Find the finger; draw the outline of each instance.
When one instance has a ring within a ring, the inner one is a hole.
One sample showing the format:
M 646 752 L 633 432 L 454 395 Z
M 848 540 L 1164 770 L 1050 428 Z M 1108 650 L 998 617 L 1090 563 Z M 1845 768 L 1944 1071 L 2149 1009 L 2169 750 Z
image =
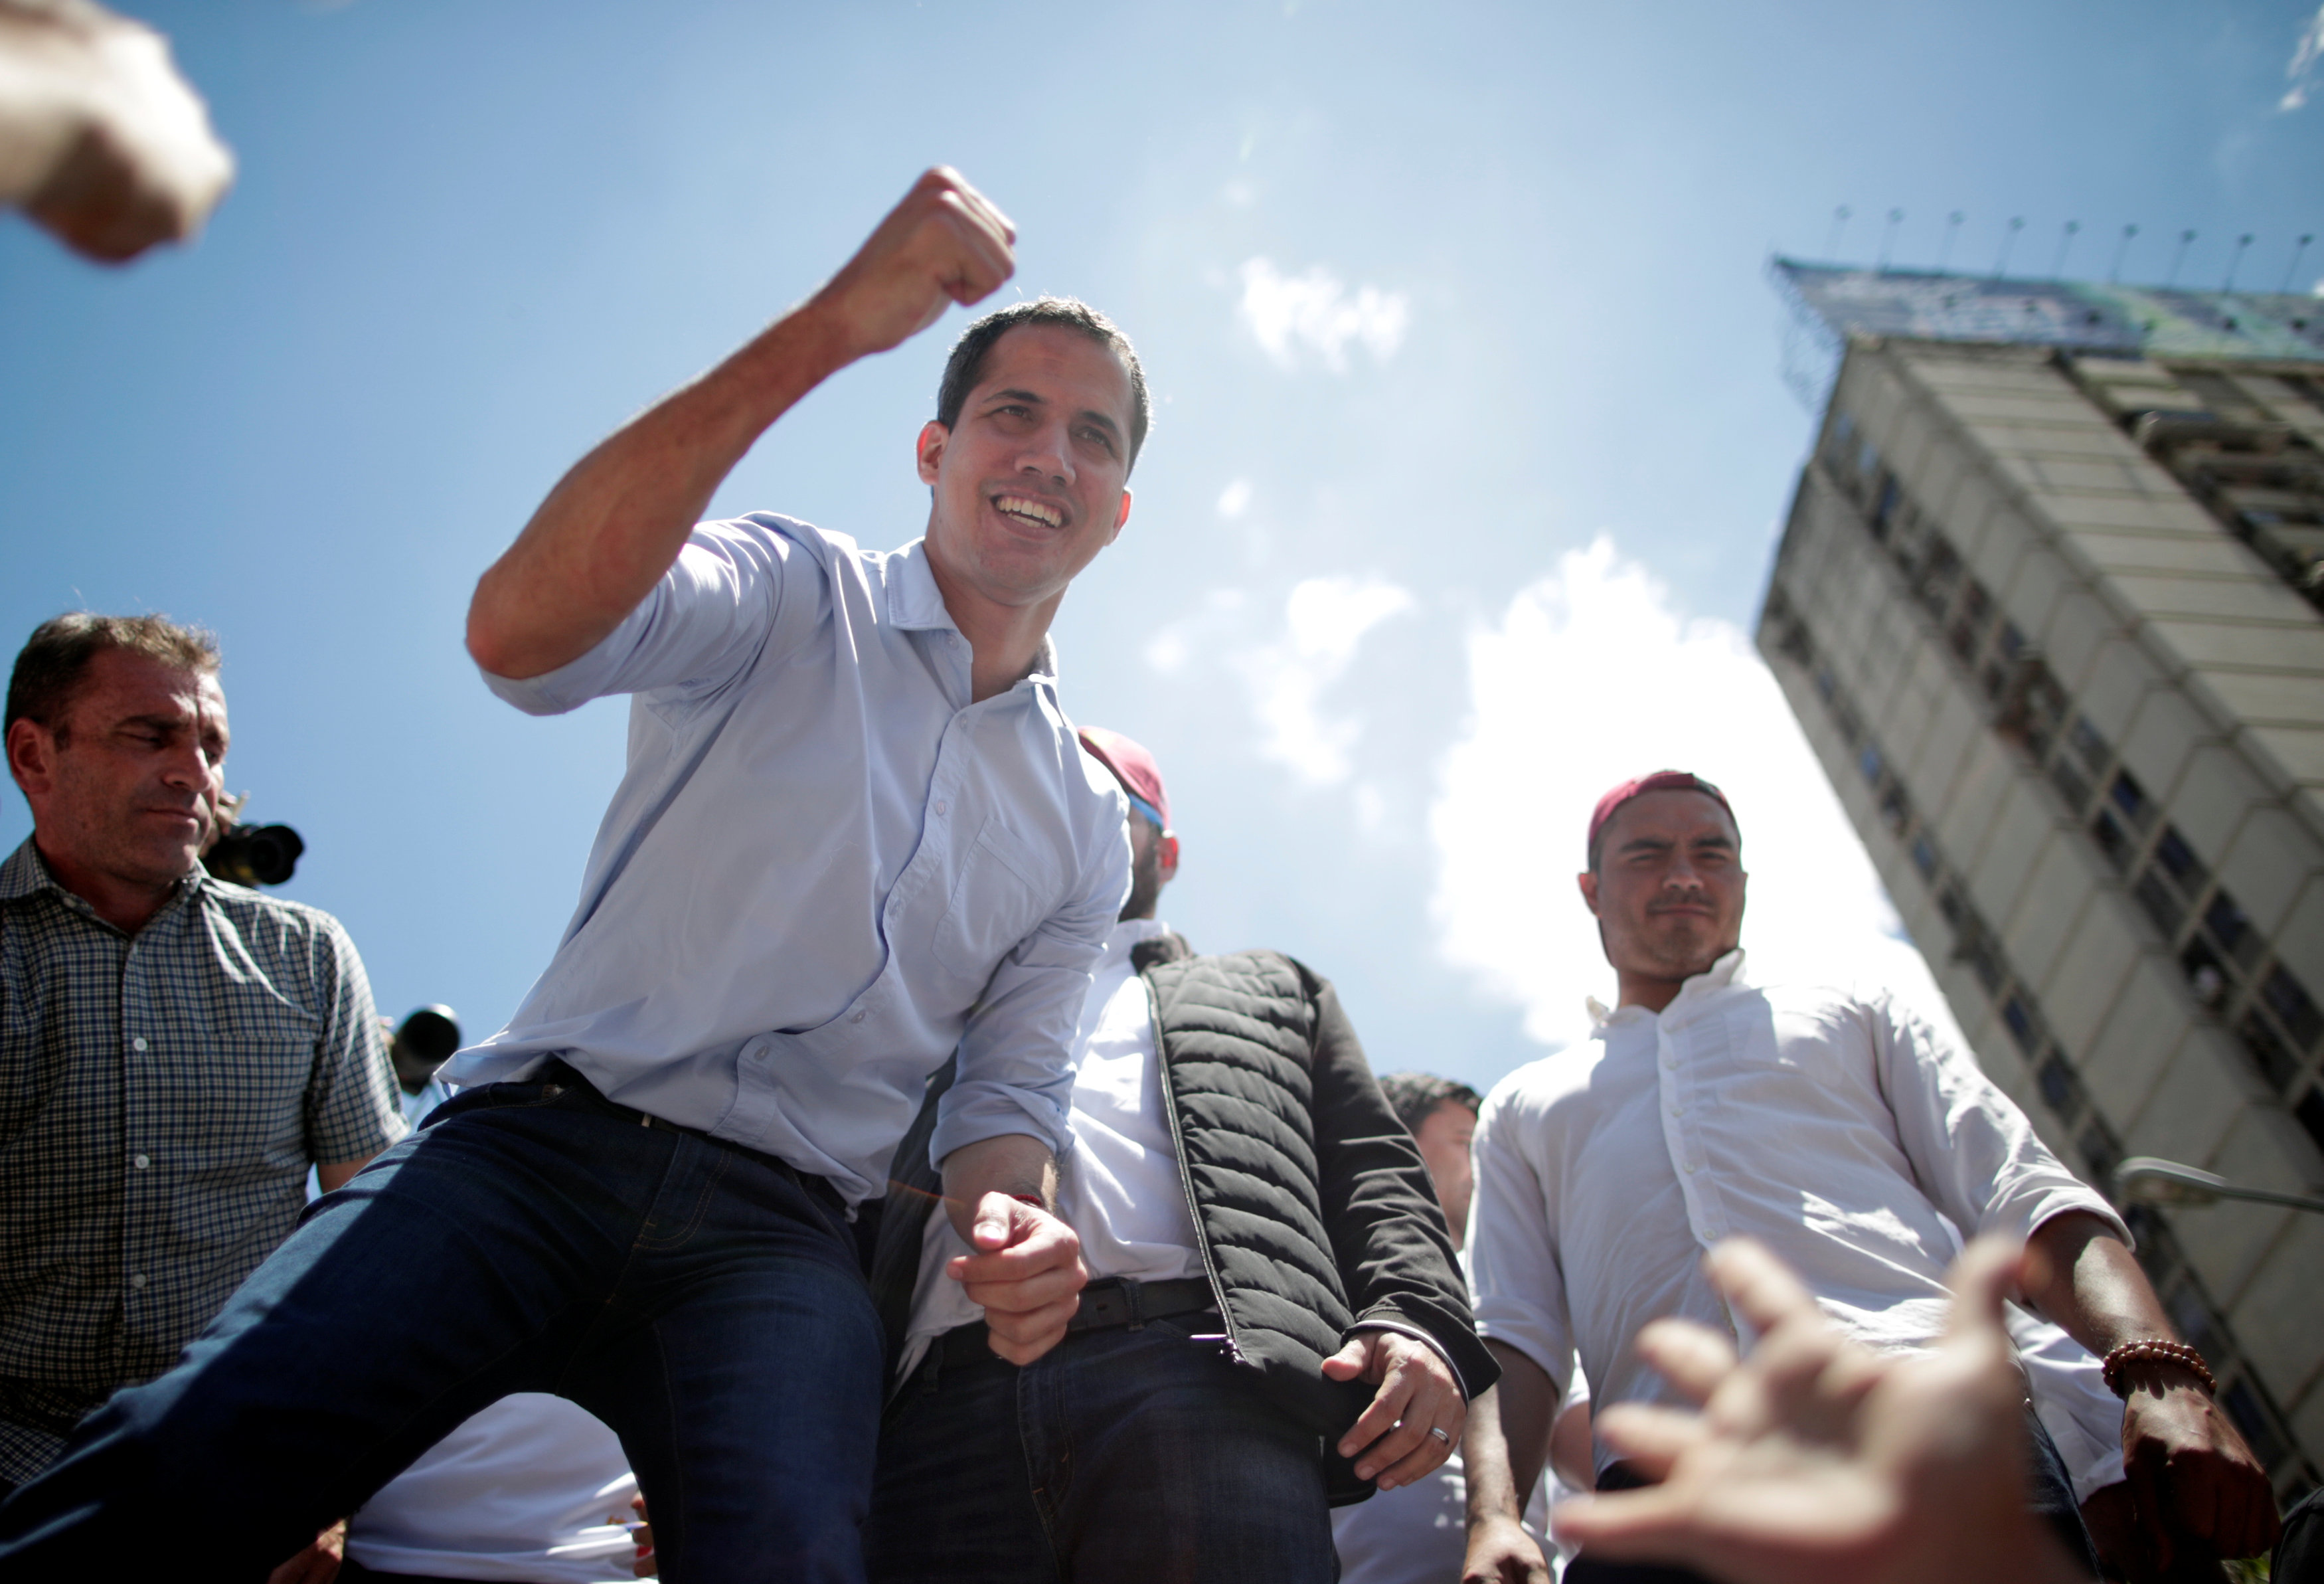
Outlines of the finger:
M 1379 1482 L 1383 1491 L 1412 1485 L 1426 1477 L 1445 1462 L 1460 1438 L 1457 1428 L 1445 1424 L 1434 1424 L 1425 1433 L 1415 1450 L 1381 1472 Z M 1439 1430 L 1444 1431 L 1442 1439 L 1433 1431 Z
M 1709 1440 L 1713 1432 L 1700 1416 L 1676 1410 L 1637 1403 L 1616 1404 L 1595 1417 L 1592 1429 L 1606 1444 L 1648 1478 L 1660 1479 L 1681 1456 Z
M 980 1251 L 995 1251 L 1019 1241 L 1028 1228 L 1024 1214 L 1032 1208 L 1010 1195 L 991 1190 L 980 1196 L 972 1228 L 971 1244 Z
M 964 1283 L 964 1295 L 991 1313 L 1028 1313 L 1062 1303 L 1076 1308 L 1083 1284 L 1078 1269 L 1052 1270 L 1022 1280 L 972 1281 Z
M 958 188 L 964 198 L 974 205 L 1006 242 L 1013 244 L 1018 233 L 1012 220 L 986 195 L 964 180 Z
M 1030 1315 L 988 1317 L 988 1345 L 993 1353 L 1010 1362 L 1021 1366 L 1031 1364 L 1064 1339 L 1073 1311 L 1061 1307 Z
M 1578 1543 L 1612 1559 L 1647 1555 L 1672 1561 L 1691 1561 L 1704 1537 L 1699 1529 L 1693 1500 L 1664 1484 L 1615 1494 L 1582 1495 L 1557 1505 L 1551 1513 L 1553 1530 L 1561 1542 Z
M 1342 1457 L 1360 1458 L 1382 1450 L 1377 1443 L 1395 1431 L 1397 1422 L 1406 1418 L 1418 1383 L 1399 1372 L 1390 1371 L 1370 1403 L 1338 1443 L 1338 1450 Z M 1408 1445 L 1398 1451 L 1410 1450 Z
M 2025 1246 L 2012 1239 L 1986 1235 L 1969 1243 L 1949 1274 L 1948 1284 L 1954 1297 L 1947 1320 L 1947 1339 L 1968 1339 L 2008 1346 L 2004 1307 L 2010 1292 L 2020 1284 L 2027 1255 Z
M 2184 1456 L 2166 1463 L 2162 1474 L 2165 1506 L 2164 1521 L 2184 1534 L 2215 1541 L 2230 1538 L 2224 1535 L 2216 1470 L 2207 1465 L 2209 1460 L 2192 1456 Z
M 1764 1335 L 1794 1315 L 1815 1313 L 1813 1301 L 1807 1290 L 1789 1270 L 1760 1244 L 1746 1237 L 1731 1237 L 1718 1244 L 1705 1257 L 1705 1266 L 1711 1280 L 1751 1324 Z
M 1014 242 L 1016 232 L 1013 224 L 996 204 L 974 187 L 955 174 L 956 181 L 950 191 L 964 208 L 973 215 L 979 224 L 1005 246 Z
M 2169 1568 L 2173 1557 L 2168 1524 L 2163 1520 L 2164 1506 L 2160 1479 L 2161 1449 L 2153 1442 L 2143 1438 L 2126 1457 L 2126 1482 L 2130 1487 L 2136 1525 L 2158 1570 Z
M 1748 1364 L 1730 1373 L 1704 1404 L 1709 1421 L 1735 1434 L 1755 1435 L 1769 1428 L 1824 1417 L 1813 1398 L 1819 1383 L 1838 1359 L 1846 1345 L 1839 1331 L 1821 1318 L 1794 1314 L 1758 1340 Z
M 1392 1425 L 1387 1432 L 1364 1449 L 1354 1465 L 1358 1477 L 1382 1481 L 1382 1488 L 1391 1487 L 1385 1481 L 1388 1471 L 1420 1450 L 1422 1442 L 1434 1440 L 1428 1433 L 1431 1422 L 1416 1410 L 1412 1416 Z
M 1665 1318 L 1650 1322 L 1638 1332 L 1635 1345 L 1637 1355 L 1692 1401 L 1702 1403 L 1738 1365 L 1738 1354 L 1727 1339 L 1694 1322 Z
M 1323 1361 L 1322 1371 L 1328 1378 L 1342 1381 L 1353 1379 L 1366 1373 L 1370 1365 L 1373 1350 L 1371 1339 L 1363 1334 L 1349 1339 L 1335 1354 Z
M 1014 273 L 1013 251 L 1006 239 L 951 193 L 944 200 L 953 243 L 953 256 L 938 276 L 940 285 L 954 299 L 964 303 L 975 301 L 1003 284 Z

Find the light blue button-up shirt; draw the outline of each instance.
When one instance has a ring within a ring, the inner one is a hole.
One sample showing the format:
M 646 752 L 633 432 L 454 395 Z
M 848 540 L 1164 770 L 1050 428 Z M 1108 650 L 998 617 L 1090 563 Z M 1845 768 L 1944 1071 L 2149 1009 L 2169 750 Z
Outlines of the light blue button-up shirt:
M 522 1076 L 559 1055 L 614 1100 L 827 1175 L 852 1202 L 884 1191 L 890 1158 L 919 1107 L 926 1078 L 958 1046 L 961 1079 L 945 1098 L 932 1155 L 1000 1134 L 1031 1135 L 1066 1153 L 1074 1023 L 1130 880 L 1125 801 L 1110 774 L 1083 752 L 1056 700 L 1052 650 L 1008 692 L 972 703 L 971 647 L 948 616 L 921 542 L 886 554 L 771 513 L 701 525 L 653 592 L 600 644 L 558 671 L 521 681 L 486 675 L 493 690 L 530 714 L 558 713 L 607 693 L 633 693 L 626 771 L 591 851 L 579 904 L 554 958 L 506 1027 L 454 1059 L 446 1074 L 461 1086 Z

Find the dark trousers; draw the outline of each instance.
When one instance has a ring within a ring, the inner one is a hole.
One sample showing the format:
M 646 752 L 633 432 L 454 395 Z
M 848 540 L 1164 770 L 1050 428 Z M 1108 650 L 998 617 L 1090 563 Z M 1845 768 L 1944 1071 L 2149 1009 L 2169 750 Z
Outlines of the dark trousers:
M 991 1355 L 931 1353 L 889 1409 L 865 1547 L 871 1579 L 881 1584 L 1328 1584 L 1337 1577 L 1319 1436 L 1295 1422 L 1266 1398 L 1254 1374 L 1227 1363 L 1215 1342 L 1190 1342 L 1190 1335 L 1219 1329 L 1216 1315 L 1178 1317 L 1076 1334 L 1022 1370 Z
M 572 1082 L 485 1085 L 457 1097 L 337 1193 L 326 1196 L 163 1377 L 118 1394 L 80 1426 L 58 1462 L 0 1506 L 0 1578 L 265 1578 L 270 1569 L 367 1498 L 457 1424 L 505 1394 L 528 1391 L 562 1394 L 614 1428 L 647 1495 L 664 1572 L 687 1579 L 861 1579 L 860 1525 L 868 1504 L 879 1415 L 882 1338 L 839 1200 L 828 1185 L 764 1155 L 653 1126 Z
M 2089 1578 L 2096 1580 L 2099 1571 L 2094 1545 L 2084 1524 L 2061 1455 L 2028 1403 L 2024 1417 L 2030 1442 L 2028 1508 L 2052 1526 L 2070 1558 L 2079 1559 Z M 1569 1565 L 1563 1576 L 1564 1584 L 1715 1584 L 1702 1575 L 1686 1568 L 1591 1560 L 1585 1550 Z M 1600 1491 L 1631 1489 L 1646 1483 L 1618 1464 L 1599 1477 Z

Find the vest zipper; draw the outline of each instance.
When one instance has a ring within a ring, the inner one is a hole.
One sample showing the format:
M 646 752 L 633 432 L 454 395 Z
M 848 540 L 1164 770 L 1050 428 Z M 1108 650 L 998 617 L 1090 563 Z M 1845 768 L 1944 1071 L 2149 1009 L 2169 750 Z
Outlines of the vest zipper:
M 1248 1363 L 1238 1341 L 1235 1320 L 1226 1300 L 1186 1159 L 1186 1150 L 1157 994 L 1149 976 L 1139 975 L 1146 991 L 1157 1070 L 1179 1176 L 1195 1237 L 1196 1250 L 1216 1301 L 1225 1338 L 1225 1352 L 1231 1362 Z

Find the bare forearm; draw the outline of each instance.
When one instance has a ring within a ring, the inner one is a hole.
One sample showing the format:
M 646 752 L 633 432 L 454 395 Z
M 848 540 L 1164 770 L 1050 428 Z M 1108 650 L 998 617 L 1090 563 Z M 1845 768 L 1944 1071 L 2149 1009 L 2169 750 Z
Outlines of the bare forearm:
M 2043 1316 L 2061 1327 L 2092 1353 L 2101 1357 L 2122 1343 L 2143 1339 L 2175 1339 L 2178 1334 L 2131 1251 L 2102 1219 L 2085 1213 L 2069 1212 L 2043 1224 L 2028 1241 L 2034 1255 L 2026 1262 L 2024 1292 Z
M 1502 1368 L 1499 1383 L 1471 1403 L 1462 1446 L 1462 1466 L 1468 1489 L 1468 1515 L 1472 1524 L 1489 1516 L 1517 1517 L 1545 1462 L 1558 1392 L 1545 1372 L 1523 1352 L 1489 1339 L 1487 1345 Z
M 945 1156 L 941 1164 L 946 1210 L 963 1238 L 969 1239 L 979 1203 L 986 1193 L 997 1192 L 1012 1197 L 1033 1195 L 1054 1212 L 1056 1185 L 1055 1157 L 1046 1143 L 1027 1135 L 1003 1135 L 964 1145 Z
M 813 301 L 782 317 L 723 363 L 636 417 L 591 451 L 555 486 L 516 541 L 481 579 L 469 612 L 467 644 L 477 662 L 496 675 L 520 679 L 544 674 L 580 656 L 605 636 L 643 599 L 676 559 L 718 486 L 761 435 L 807 392 L 857 356 L 835 318 Z

